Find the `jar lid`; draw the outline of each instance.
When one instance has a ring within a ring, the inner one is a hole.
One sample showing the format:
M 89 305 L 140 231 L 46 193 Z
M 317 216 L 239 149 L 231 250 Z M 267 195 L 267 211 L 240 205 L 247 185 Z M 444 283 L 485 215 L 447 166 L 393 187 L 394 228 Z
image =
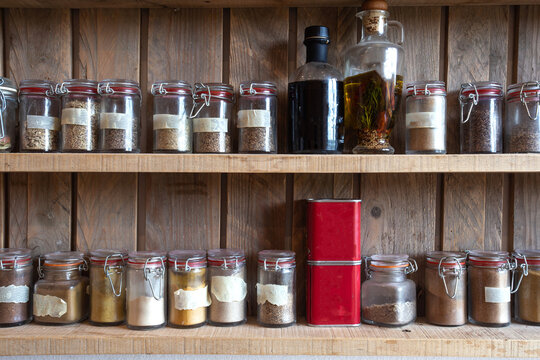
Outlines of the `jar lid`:
M 530 82 L 525 82 L 509 85 L 507 92 L 507 97 L 510 101 L 510 99 L 518 99 L 529 100 L 534 101 L 534 100 L 538 101 L 538 97 L 540 96 L 540 81 L 532 81 Z
M 433 80 L 427 81 L 417 81 L 410 83 L 406 84 L 407 94 L 409 96 L 419 96 L 442 95 L 446 95 L 446 89 L 445 82 L 441 81 Z
M 57 89 L 57 94 L 64 95 L 70 93 L 75 93 L 95 95 L 98 93 L 97 88 L 98 82 L 93 80 L 79 79 L 70 79 L 66 80 L 59 85 Z
M 78 265 L 82 264 L 85 260 L 84 259 L 85 254 L 83 252 L 75 251 L 59 251 L 55 252 L 49 253 L 43 256 L 44 260 L 44 266 L 67 266 Z
M 222 100 L 233 101 L 234 91 L 232 85 L 223 83 L 196 83 L 194 86 L 194 99 L 197 101 L 203 101 Z
M 138 82 L 132 80 L 120 79 L 106 79 L 98 82 L 98 93 L 102 95 L 111 95 L 116 93 L 123 94 L 135 94 L 140 96 L 141 91 Z
M 162 251 L 135 251 L 129 253 L 128 260 L 128 265 L 131 266 L 137 267 L 152 266 L 150 267 L 162 266 L 166 260 L 166 252 Z
M 213 267 L 236 268 L 244 265 L 246 261 L 245 254 L 243 250 L 239 249 L 213 249 L 208 251 L 208 261 L 209 265 Z
M 166 80 L 162 81 L 156 81 L 152 86 L 151 91 L 152 95 L 156 96 L 163 95 L 173 94 L 182 95 L 192 95 L 192 86 L 188 83 L 183 81 L 175 80 Z
M 436 251 L 431 251 L 426 254 L 426 260 L 428 264 L 435 265 L 439 265 L 447 267 L 456 267 L 465 266 L 466 262 L 467 254 L 463 252 Z
M 4 93 L 4 96 L 8 96 L 15 97 L 17 94 L 17 87 L 14 81 L 8 78 L 0 76 L 0 91 Z
M 32 257 L 30 249 L 18 248 L 2 248 L 0 251 L 0 269 L 9 269 L 27 266 L 32 264 Z
M 503 89 L 501 84 L 497 82 L 483 81 L 482 82 L 464 83 L 461 86 L 460 95 L 460 99 L 472 96 L 485 97 L 498 97 L 503 95 Z
M 524 250 L 526 249 L 518 249 L 520 250 L 515 250 L 513 254 L 518 263 L 522 264 L 526 263 L 530 265 L 539 266 L 540 264 L 540 250 L 532 249 Z
M 188 271 L 192 268 L 204 268 L 207 266 L 206 253 L 204 250 L 175 250 L 168 253 L 168 261 L 170 266 L 173 266 L 173 270 L 183 270 Z
M 58 84 L 55 82 L 47 80 L 29 79 L 31 80 L 24 80 L 20 82 L 19 90 L 21 94 L 40 94 L 45 95 L 49 97 L 56 97 L 56 88 Z
M 405 254 L 388 255 L 382 254 L 373 255 L 368 259 L 370 260 L 369 267 L 376 269 L 394 269 L 405 268 L 409 266 L 409 256 Z
M 249 82 L 244 82 L 240 84 L 240 95 L 243 96 L 272 95 L 277 96 L 277 87 L 275 83 L 267 81 L 247 81 Z
M 509 253 L 505 251 L 492 251 L 474 250 L 469 252 L 468 256 L 470 264 L 475 266 L 488 267 L 498 267 L 505 264 L 509 264 Z
M 103 264 L 114 265 L 124 264 L 127 257 L 127 250 L 111 249 L 99 249 L 90 252 L 90 259 L 91 263 L 99 264 Z
M 260 267 L 272 269 L 289 268 L 294 268 L 296 265 L 295 256 L 295 252 L 291 251 L 283 250 L 263 250 L 258 253 L 258 263 Z

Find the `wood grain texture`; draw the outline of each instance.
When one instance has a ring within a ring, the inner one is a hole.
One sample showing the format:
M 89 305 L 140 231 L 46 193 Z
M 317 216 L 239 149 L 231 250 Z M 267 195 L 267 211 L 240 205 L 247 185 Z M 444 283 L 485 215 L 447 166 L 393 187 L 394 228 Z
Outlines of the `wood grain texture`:
M 519 6 L 519 12 L 518 49 L 517 82 L 538 81 L 540 74 L 540 49 L 538 45 L 540 42 L 540 5 L 536 6 Z
M 76 248 L 85 250 L 107 247 L 134 249 L 137 243 L 137 219 L 136 215 L 138 183 L 136 174 L 126 174 L 114 173 L 109 175 L 101 174 L 78 174 Z M 140 57 L 140 32 L 141 17 L 139 9 L 120 10 L 86 9 L 79 12 L 79 43 L 77 67 L 81 77 L 100 80 L 107 78 L 124 78 L 139 81 Z
M 7 190 L 7 182 L 8 174 L 0 173 L 0 246 L 4 247 L 8 247 L 8 243 L 7 239 L 8 231 L 7 222 L 6 220 L 7 210 L 9 207 L 6 197 Z
M 72 68 L 71 43 L 71 18 L 70 11 L 66 9 L 10 9 L 6 11 L 5 20 L 6 72 L 7 76 L 19 82 L 25 79 L 47 79 L 58 81 L 71 78 Z M 71 229 L 71 174 L 31 174 L 10 176 L 10 200 L 9 211 L 10 237 L 9 246 L 39 247 L 36 252 L 42 254 L 50 251 L 70 249 Z

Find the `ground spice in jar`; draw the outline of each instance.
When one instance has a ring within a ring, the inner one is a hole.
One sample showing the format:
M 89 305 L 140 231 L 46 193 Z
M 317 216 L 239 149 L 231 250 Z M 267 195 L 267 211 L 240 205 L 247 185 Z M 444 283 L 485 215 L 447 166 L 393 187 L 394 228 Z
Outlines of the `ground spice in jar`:
M 0 249 L 0 258 L 2 262 L 2 267 L 0 270 L 0 327 L 4 327 L 21 325 L 30 321 L 32 317 L 30 297 L 33 280 L 33 270 L 31 256 L 31 251 L 26 249 Z
M 159 326 L 165 323 L 165 314 L 164 310 L 165 304 L 165 299 L 161 297 L 158 301 L 153 296 L 148 297 L 142 296 L 130 300 L 127 305 L 129 309 L 127 321 L 130 326 L 135 327 L 152 327 Z
M 506 152 L 515 153 L 521 153 L 540 152 L 540 131 L 536 132 L 533 131 L 529 128 L 519 128 L 515 127 L 512 131 L 514 132 L 510 137 L 508 149 L 505 148 Z
M 66 103 L 62 111 L 62 151 L 93 151 L 97 149 L 98 143 L 99 118 L 100 104 L 96 101 L 89 98 L 89 102 L 78 100 L 73 100 Z M 76 115 L 82 111 L 88 114 L 81 119 Z M 90 124 L 88 124 L 87 116 L 89 116 Z
M 247 127 L 239 129 L 239 152 L 274 152 L 276 151 L 273 128 L 271 127 Z
M 518 318 L 523 321 L 531 323 L 540 324 L 540 269 L 533 270 L 529 266 L 528 275 L 524 276 L 518 292 Z
M 294 299 L 292 294 L 288 295 L 288 300 L 285 305 L 275 305 L 267 301 L 262 304 L 258 304 L 258 313 L 259 321 L 265 324 L 276 325 L 291 324 L 296 321 L 294 310 L 294 304 L 293 306 Z
M 194 152 L 201 153 L 229 153 L 232 151 L 230 135 L 224 132 L 203 132 L 199 133 L 194 133 L 193 137 L 194 145 Z
M 416 317 L 416 302 L 403 302 L 401 303 L 393 303 L 372 305 L 362 308 L 362 315 L 364 319 L 370 320 L 380 325 L 382 324 L 389 325 L 398 325 L 407 324 L 413 321 Z

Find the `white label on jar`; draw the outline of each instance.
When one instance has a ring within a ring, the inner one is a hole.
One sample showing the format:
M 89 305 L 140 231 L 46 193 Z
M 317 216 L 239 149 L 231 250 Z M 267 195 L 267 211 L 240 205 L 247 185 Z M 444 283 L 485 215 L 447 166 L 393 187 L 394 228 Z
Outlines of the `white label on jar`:
M 271 114 L 269 110 L 263 110 L 257 109 L 259 110 L 240 110 L 238 113 L 238 118 L 237 127 L 239 128 L 256 127 L 260 127 L 267 128 L 271 127 Z
M 286 285 L 267 284 L 265 285 L 257 283 L 256 285 L 257 293 L 257 304 L 261 305 L 267 302 L 277 306 L 282 306 L 286 305 L 289 301 L 288 286 Z
M 127 130 L 132 129 L 133 125 L 133 120 L 128 114 L 122 113 L 100 113 L 100 129 L 120 129 Z
M 444 120 L 444 114 L 436 112 L 417 112 L 413 113 L 406 113 L 406 124 L 407 128 L 437 128 L 442 127 Z
M 179 289 L 174 292 L 175 306 L 176 310 L 191 310 L 203 307 L 208 307 L 211 303 L 211 301 L 208 292 L 208 287 L 207 286 L 194 290 L 187 290 Z
M 243 301 L 247 294 L 247 284 L 242 278 L 234 276 L 213 276 L 211 279 L 211 291 L 217 300 L 221 302 L 236 302 Z
M 201 133 L 208 132 L 212 133 L 217 132 L 228 132 L 228 118 L 194 118 L 193 121 L 193 133 Z
M 506 287 L 502 288 L 498 287 L 485 287 L 485 302 L 488 303 L 506 303 L 511 301 L 511 294 L 510 287 Z
M 58 118 L 56 117 L 36 115 L 27 115 L 26 122 L 26 128 L 31 129 L 39 129 L 56 131 L 60 131 L 60 123 Z
M 164 129 L 179 129 L 187 131 L 189 124 L 188 120 L 190 120 L 185 116 L 181 115 L 161 114 L 153 114 L 153 130 Z
M 91 118 L 89 113 L 87 109 L 79 108 L 65 108 L 62 110 L 61 123 L 63 125 L 69 124 L 72 125 L 81 125 L 86 126 L 90 124 Z
M 20 286 L 10 285 L 6 286 L 0 287 L 0 303 L 28 303 L 29 299 L 30 290 L 28 286 L 24 285 Z
M 67 313 L 67 303 L 62 299 L 58 297 L 47 295 L 34 294 L 33 298 L 34 304 L 34 315 L 42 317 L 47 316 L 58 318 L 62 317 L 63 315 Z

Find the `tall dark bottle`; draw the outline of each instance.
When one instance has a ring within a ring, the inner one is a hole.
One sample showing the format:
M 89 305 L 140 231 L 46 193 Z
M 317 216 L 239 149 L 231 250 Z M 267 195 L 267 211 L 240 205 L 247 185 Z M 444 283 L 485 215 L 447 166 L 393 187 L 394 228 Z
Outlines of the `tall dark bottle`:
M 343 118 L 344 114 L 343 95 L 343 76 L 336 68 L 327 63 L 329 36 L 328 28 L 323 26 L 312 26 L 305 28 L 306 64 L 297 69 L 293 81 L 289 83 L 288 92 L 289 149 L 293 153 L 341 153 L 343 144 Z

